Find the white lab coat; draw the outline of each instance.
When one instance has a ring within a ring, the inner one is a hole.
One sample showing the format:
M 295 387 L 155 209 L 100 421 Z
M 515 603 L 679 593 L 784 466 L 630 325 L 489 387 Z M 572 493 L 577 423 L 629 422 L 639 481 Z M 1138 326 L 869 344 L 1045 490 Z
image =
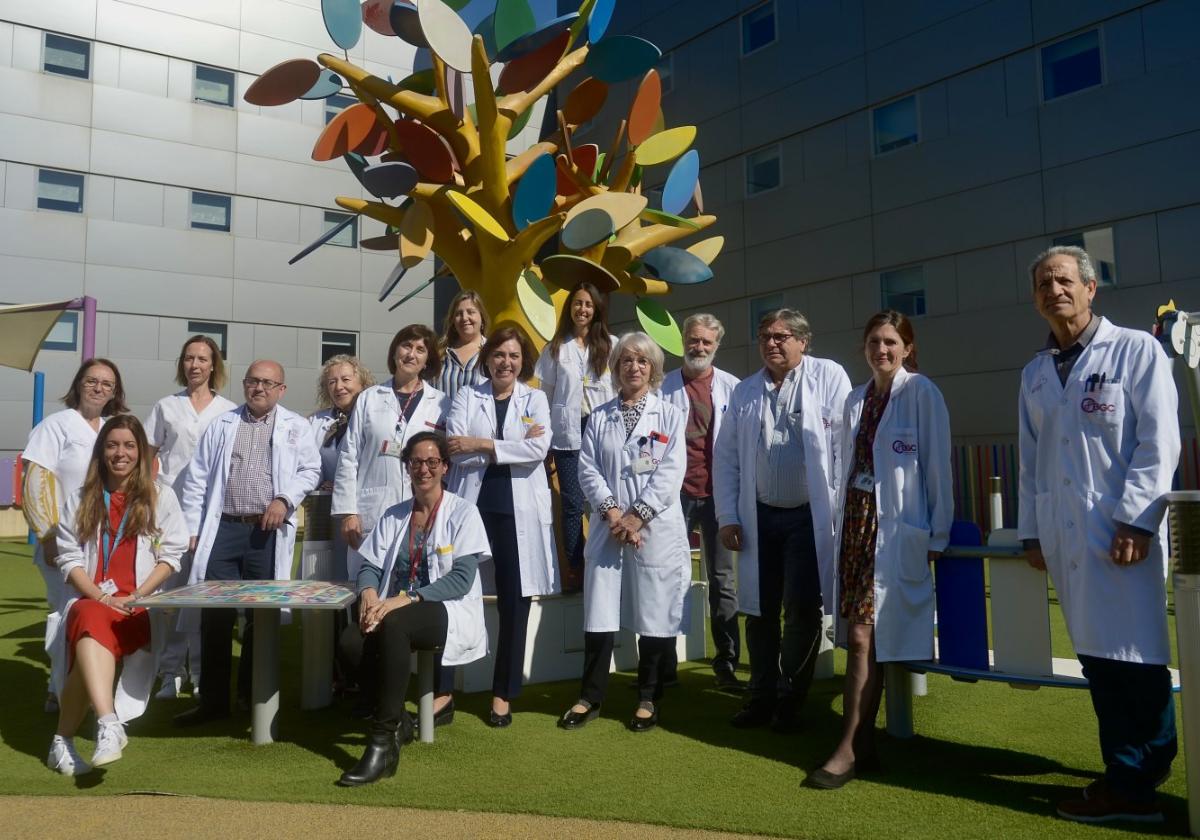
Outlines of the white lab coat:
M 208 559 L 219 527 L 233 446 L 244 405 L 217 418 L 203 434 L 183 479 L 181 501 L 190 534 L 199 536 L 188 584 L 205 581 Z M 287 499 L 291 510 L 275 537 L 274 579 L 290 580 L 296 534 L 295 511 L 320 480 L 320 461 L 307 418 L 277 405 L 271 444 L 272 476 L 275 496 Z
M 592 366 L 590 348 L 580 348 L 573 338 L 568 337 L 563 341 L 556 357 L 551 354 L 552 345 L 548 343 L 540 355 L 535 367 L 535 373 L 549 402 L 551 423 L 551 447 L 558 450 L 575 451 L 581 448 L 582 403 L 585 389 L 594 410 L 614 397 L 611 378 L 607 370 L 604 375 L 597 377 Z
M 737 377 L 714 366 L 711 384 L 711 394 L 713 406 L 712 433 L 714 448 L 734 389 L 740 381 Z M 666 374 L 660 389 L 660 394 L 664 400 L 681 409 L 687 416 L 690 412 L 691 406 L 686 390 L 682 369 L 676 369 Z
M 491 557 L 491 551 L 479 512 L 472 504 L 445 490 L 434 521 L 433 532 L 425 544 L 430 584 L 451 570 L 455 557 L 478 554 L 480 563 Z M 461 598 L 443 602 L 447 610 L 448 624 L 446 641 L 443 647 L 442 661 L 445 666 L 465 665 L 487 655 L 487 641 L 480 576 L 477 572 L 468 593 Z M 383 511 L 370 535 L 361 544 L 360 551 L 364 562 L 382 570 L 380 599 L 391 596 L 389 588 L 396 559 L 407 535 L 413 504 L 410 498 Z
M 876 661 L 932 660 L 935 598 L 928 551 L 943 551 L 948 544 L 954 509 L 949 415 L 940 391 L 928 377 L 900 369 L 892 380 L 889 398 L 877 428 L 872 451 L 878 524 L 874 565 L 874 594 Z M 836 545 L 840 547 L 842 518 L 847 490 L 853 477 L 854 449 L 867 391 L 866 383 L 852 390 L 846 402 L 839 449 L 845 454 L 838 488 Z M 831 610 L 838 619 L 838 642 L 845 645 L 847 625 L 838 612 L 840 577 L 835 574 Z
M 515 383 L 505 418 L 503 439 L 497 438 L 495 403 L 491 382 L 460 389 L 450 409 L 446 422 L 448 435 L 494 438 L 495 453 L 494 464 L 509 464 L 523 597 L 560 593 L 561 585 L 553 532 L 552 503 L 544 462 L 550 447 L 548 403 L 543 393 L 520 382 Z M 452 492 L 473 504 L 477 503 L 484 474 L 493 460 L 485 454 L 454 456 L 447 486 Z M 526 438 L 526 433 L 533 425 L 541 425 L 546 430 L 540 437 Z
M 411 496 L 410 479 L 400 458 L 382 454 L 384 442 L 390 444 L 396 437 L 396 427 L 401 408 L 391 380 L 369 388 L 360 393 L 350 416 L 346 433 L 340 445 L 331 509 L 334 516 L 358 514 L 364 539 L 385 509 Z M 418 432 L 429 431 L 445 432 L 444 418 L 448 407 L 444 393 L 425 383 L 419 402 L 411 419 L 401 430 L 402 447 Z M 350 580 L 355 580 L 361 560 L 358 552 L 351 549 L 347 552 Z
M 158 449 L 157 456 L 159 463 L 158 481 L 161 485 L 174 488 L 178 494 L 180 475 L 191 459 L 201 435 L 214 420 L 222 414 L 236 408 L 236 404 L 220 394 L 214 394 L 213 398 L 203 411 L 197 413 L 189 398 L 186 389 L 165 397 L 157 402 L 143 424 L 149 443 Z
M 189 532 L 176 496 L 171 490 L 156 486 L 155 523 L 160 532 L 158 536 L 140 535 L 137 539 L 135 566 L 135 584 L 140 586 L 149 576 L 158 562 L 165 562 L 177 573 L 180 569 L 181 558 L 188 548 Z M 147 706 L 156 673 L 156 654 L 161 646 L 162 638 L 152 633 L 151 647 L 142 649 L 124 659 L 114 698 L 116 713 L 123 723 L 140 716 Z M 76 518 L 82 495 L 77 490 L 67 502 L 58 528 L 57 541 L 58 550 L 57 565 L 65 582 L 73 569 L 81 568 L 90 580 L 94 580 L 99 559 L 99 534 L 93 535 L 82 544 L 75 530 Z M 68 614 L 72 604 L 81 597 L 73 585 L 67 583 L 68 601 L 63 610 L 63 616 Z
M 757 519 L 757 454 L 762 442 L 762 412 L 769 409 L 765 401 L 763 377 L 769 375 L 764 367 L 738 384 L 734 390 L 714 453 L 714 497 L 718 526 L 741 525 L 742 549 L 738 554 L 738 588 L 739 610 L 746 615 L 760 615 Z M 833 614 L 833 580 L 836 564 L 833 509 L 842 462 L 840 431 L 845 401 L 851 387 L 846 371 L 834 361 L 806 355 L 799 366 L 800 386 L 793 391 L 793 405 L 786 408 L 793 412 L 795 398 L 800 397 L 805 464 L 824 608 L 827 613 Z
M 1064 389 L 1058 378 L 1052 354 L 1044 350 L 1022 370 L 1019 435 L 1020 461 L 1018 533 L 1021 539 L 1039 539 L 1076 653 L 1121 661 L 1168 664 L 1170 653 L 1166 613 L 1165 500 L 1180 453 L 1178 399 L 1170 362 L 1156 340 L 1147 333 L 1118 327 L 1102 317 L 1096 333 L 1075 363 Z M 1155 532 L 1148 558 L 1138 564 L 1122 568 L 1109 559 L 1109 548 L 1119 522 Z M 1091 376 L 1104 376 L 1104 382 L 1090 387 Z
M 616 632 L 622 625 L 644 636 L 667 637 L 685 634 L 684 601 L 691 577 L 691 552 L 679 497 L 686 468 L 685 428 L 687 415 L 651 392 L 635 430 L 627 437 L 617 397 L 593 412 L 583 437 L 579 465 L 580 486 L 595 511 L 611 495 L 623 514 L 638 500 L 648 505 L 656 514 L 641 530 L 641 548 L 623 546 L 614 540 L 603 517 L 597 516 L 585 549 L 584 603 L 586 632 Z M 632 466 L 640 451 L 659 461 L 652 471 L 635 475 Z M 667 438 L 665 442 L 650 439 L 653 433 Z

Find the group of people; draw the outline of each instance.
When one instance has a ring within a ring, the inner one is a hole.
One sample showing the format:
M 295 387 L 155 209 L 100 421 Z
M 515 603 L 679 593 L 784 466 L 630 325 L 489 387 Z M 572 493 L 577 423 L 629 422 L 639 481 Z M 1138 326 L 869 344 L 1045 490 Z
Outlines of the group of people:
M 713 364 L 725 330 L 713 315 L 696 314 L 685 320 L 683 367 L 666 374 L 662 351 L 645 333 L 609 334 L 604 294 L 584 282 L 566 300 L 554 337 L 539 355 L 518 326 L 492 328 L 479 297 L 463 291 L 451 303 L 441 337 L 420 323 L 401 328 L 388 347 L 389 380 L 378 384 L 357 358 L 335 355 L 320 371 L 317 414 L 305 419 L 279 404 L 287 389 L 281 364 L 259 359 L 246 370 L 240 407 L 223 398 L 224 364 L 215 344 L 200 335 L 187 340 L 178 359 L 179 392 L 159 401 L 144 425 L 127 413 L 120 373 L 104 358 L 85 361 L 58 411 L 33 429 L 26 451 L 25 507 L 52 609 L 45 642 L 52 663 L 48 702 L 60 711 L 48 765 L 73 775 L 120 758 L 126 722 L 143 711 L 158 669 L 163 697 L 178 693 L 189 672 L 200 702 L 175 720 L 185 726 L 229 716 L 234 610 L 208 609 L 153 623 L 134 599 L 187 582 L 290 577 L 298 507 L 311 494 L 338 523 L 333 578 L 353 582 L 359 596 L 337 644 L 343 673 L 358 681 L 371 732 L 362 758 L 338 783 L 359 786 L 392 774 L 413 727 L 404 705 L 413 649 L 438 652 L 436 723 L 453 720 L 454 668 L 488 654 L 480 565 L 491 561 L 499 618 L 489 726 L 508 727 L 522 687 L 531 597 L 583 588 L 584 664 L 578 701 L 558 718 L 561 729 L 580 729 L 598 716 L 606 696 L 615 635 L 623 627 L 638 633 L 638 702 L 627 727 L 638 733 L 657 726 L 664 686 L 673 678 L 691 572 L 690 530 L 700 530 L 718 686 L 747 693 L 733 726 L 797 730 L 829 613 L 848 653 L 841 740 L 805 783 L 828 790 L 881 768 L 873 737 L 883 685 L 881 663 L 934 657 L 933 561 L 947 547 L 953 514 L 949 416 L 939 388 L 919 372 L 913 323 L 898 311 L 881 311 L 865 324 L 861 346 L 872 377 L 855 389 L 841 364 L 811 355 L 812 329 L 801 312 L 784 308 L 766 314 L 756 327 L 763 368 L 741 381 Z M 1177 400 L 1167 357 L 1149 335 L 1116 327 L 1090 310 L 1097 278 L 1085 251 L 1058 246 L 1037 256 L 1030 270 L 1034 303 L 1052 330 L 1046 348 L 1023 372 L 1020 399 L 1020 530 L 1032 565 L 1049 570 L 1090 685 L 1100 728 L 1106 777 L 1058 807 L 1061 815 L 1082 820 L 1161 817 L 1154 795 L 1176 752 L 1166 630 L 1161 519 L 1179 449 Z M 72 743 L 90 703 L 99 721 L 96 751 L 89 765 Z M 745 616 L 750 682 L 741 683 L 739 614 Z M 242 657 L 236 694 L 249 700 L 249 657 Z M 560 489 L 561 513 L 554 527 L 551 474 Z M 248 614 L 242 643 L 254 633 Z

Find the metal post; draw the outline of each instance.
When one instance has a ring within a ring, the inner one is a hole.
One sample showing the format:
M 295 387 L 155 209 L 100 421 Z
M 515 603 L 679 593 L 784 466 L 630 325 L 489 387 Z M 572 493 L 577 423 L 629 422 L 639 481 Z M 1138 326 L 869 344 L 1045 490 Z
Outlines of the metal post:
M 897 738 L 910 738 L 914 735 L 912 694 L 913 686 L 912 675 L 904 666 L 894 663 L 885 663 L 885 681 L 886 727 L 888 734 Z
M 95 341 L 97 306 L 96 298 L 89 296 L 82 297 L 83 307 L 82 354 L 84 360 L 95 357 Z
M 1003 515 L 1003 501 L 1001 477 L 997 476 L 993 476 L 989 478 L 990 490 L 989 498 L 990 506 L 990 531 L 1001 529 L 1004 527 Z
M 39 371 L 34 373 L 34 381 L 32 405 L 32 427 L 36 427 L 42 420 L 44 415 L 45 374 Z M 37 545 L 37 535 L 30 529 L 27 535 L 27 545 Z
M 253 627 L 252 742 L 256 745 L 267 744 L 276 740 L 278 736 L 280 628 L 280 609 L 259 608 L 255 610 Z M 243 650 L 243 657 L 251 653 Z
M 1185 761 L 1190 832 L 1194 836 L 1200 836 L 1200 491 L 1182 491 L 1168 494 L 1169 510 L 1170 552 L 1174 565 L 1174 596 L 1183 724 L 1183 749 Z
M 433 651 L 421 650 L 418 653 L 418 719 L 419 741 L 423 743 L 432 743 L 434 739 L 434 669 L 435 661 Z

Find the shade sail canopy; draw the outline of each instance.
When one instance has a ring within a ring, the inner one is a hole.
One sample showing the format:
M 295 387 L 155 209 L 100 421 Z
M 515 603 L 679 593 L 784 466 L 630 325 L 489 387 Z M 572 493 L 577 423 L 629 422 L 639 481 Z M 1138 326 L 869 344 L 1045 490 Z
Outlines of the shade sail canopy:
M 0 365 L 31 372 L 42 344 L 64 310 L 80 308 L 80 298 L 55 302 L 0 306 Z

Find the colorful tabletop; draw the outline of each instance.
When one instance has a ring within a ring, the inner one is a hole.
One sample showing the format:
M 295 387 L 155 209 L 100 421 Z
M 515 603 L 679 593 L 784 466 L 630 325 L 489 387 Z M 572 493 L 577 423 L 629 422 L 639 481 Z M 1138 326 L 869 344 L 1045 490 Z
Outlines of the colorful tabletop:
M 148 608 L 209 607 L 244 607 L 261 609 L 292 608 L 331 610 L 344 608 L 354 601 L 355 593 L 348 586 L 321 581 L 293 580 L 266 580 L 262 581 L 208 581 L 156 594 L 136 600 L 133 605 Z

